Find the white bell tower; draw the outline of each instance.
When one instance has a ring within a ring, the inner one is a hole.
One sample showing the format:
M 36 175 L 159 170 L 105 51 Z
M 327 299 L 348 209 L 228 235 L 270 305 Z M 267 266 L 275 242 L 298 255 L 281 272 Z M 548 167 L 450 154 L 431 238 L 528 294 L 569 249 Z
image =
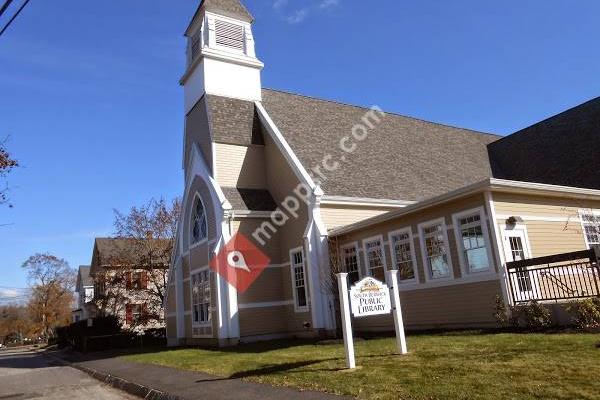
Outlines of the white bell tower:
M 251 101 L 261 101 L 261 70 L 265 65 L 256 58 L 254 41 L 251 27 L 254 19 L 239 0 L 203 0 L 185 33 L 187 40 L 187 69 L 179 83 L 184 86 L 185 100 L 185 108 L 186 114 L 205 93 L 215 95 Z

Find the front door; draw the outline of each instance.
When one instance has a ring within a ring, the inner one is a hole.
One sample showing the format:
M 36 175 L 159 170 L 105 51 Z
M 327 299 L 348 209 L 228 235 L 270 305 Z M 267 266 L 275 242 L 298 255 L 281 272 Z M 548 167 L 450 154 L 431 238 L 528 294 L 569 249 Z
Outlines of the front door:
M 505 256 L 507 262 L 518 261 L 531 258 L 531 254 L 527 244 L 526 235 L 526 230 L 516 228 L 503 231 L 503 237 Z M 511 283 L 515 296 L 515 300 L 519 301 L 533 299 L 534 293 L 533 287 L 536 281 L 534 271 L 524 270 L 510 275 Z

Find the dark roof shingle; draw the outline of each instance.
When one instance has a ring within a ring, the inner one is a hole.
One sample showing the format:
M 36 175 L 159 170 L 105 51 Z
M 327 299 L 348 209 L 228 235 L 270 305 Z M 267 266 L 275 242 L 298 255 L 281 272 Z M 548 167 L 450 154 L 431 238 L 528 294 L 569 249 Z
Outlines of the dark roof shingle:
M 447 192 L 492 176 L 486 146 L 500 137 L 497 136 L 387 113 L 363 141 L 351 140 L 357 147 L 353 153 L 347 154 L 340 147 L 340 140 L 346 136 L 351 137 L 353 125 L 360 123 L 368 109 L 267 89 L 263 92 L 263 105 L 304 166 L 308 170 L 321 164 L 326 155 L 332 155 L 331 161 L 339 161 L 342 165 L 335 171 L 326 173 L 326 179 L 321 184 L 326 195 L 405 200 L 420 200 Z
M 598 97 L 503 138 L 489 145 L 489 155 L 492 162 L 493 175 L 497 178 L 596 189 L 600 189 L 600 97 Z
M 234 210 L 253 211 L 274 211 L 278 206 L 268 190 L 262 189 L 249 189 L 229 187 L 223 187 L 222 189 L 225 196 L 232 206 Z

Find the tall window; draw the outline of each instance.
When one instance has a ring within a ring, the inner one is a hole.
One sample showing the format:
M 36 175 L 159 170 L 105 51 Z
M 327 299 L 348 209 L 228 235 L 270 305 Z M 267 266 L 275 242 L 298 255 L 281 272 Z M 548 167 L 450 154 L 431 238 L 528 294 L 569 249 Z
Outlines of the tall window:
M 193 210 L 192 211 L 192 244 L 197 243 L 207 238 L 207 226 L 205 210 L 204 206 L 200 198 L 198 196 L 195 201 Z
M 308 310 L 307 287 L 306 288 L 305 270 L 303 253 L 301 249 L 290 252 L 290 256 L 292 279 L 295 310 L 298 312 Z
M 126 304 L 126 321 L 127 325 L 142 323 L 145 312 L 146 304 Z
M 385 281 L 385 263 L 384 258 L 382 238 L 378 236 L 378 238 L 365 239 L 364 245 L 367 270 L 367 275 L 381 281 Z
M 600 245 L 600 212 L 591 210 L 580 210 L 580 214 L 583 228 L 586 240 L 588 246 Z
M 348 274 L 348 278 L 350 285 L 354 284 L 360 279 L 358 263 L 358 256 L 356 246 L 354 244 L 342 247 L 342 258 L 344 270 Z
M 487 231 L 482 224 L 481 211 L 479 210 L 472 213 L 464 215 L 459 215 L 455 217 L 455 222 L 458 226 L 459 245 L 462 252 L 461 258 L 468 272 L 474 273 L 488 270 L 490 266 L 485 235 Z
M 420 227 L 421 241 L 423 249 L 423 256 L 425 264 L 428 270 L 427 273 L 431 279 L 445 278 L 450 276 L 450 269 L 449 252 L 446 241 L 445 225 L 442 220 L 432 224 Z
M 205 324 L 211 322 L 210 311 L 210 300 L 211 296 L 210 289 L 210 271 L 207 269 L 192 275 L 192 299 L 193 321 L 196 324 Z
M 402 231 L 394 232 L 390 234 L 390 244 L 392 253 L 393 267 L 399 271 L 399 279 L 402 281 L 414 280 L 416 277 L 414 264 L 415 265 L 412 235 L 409 228 Z

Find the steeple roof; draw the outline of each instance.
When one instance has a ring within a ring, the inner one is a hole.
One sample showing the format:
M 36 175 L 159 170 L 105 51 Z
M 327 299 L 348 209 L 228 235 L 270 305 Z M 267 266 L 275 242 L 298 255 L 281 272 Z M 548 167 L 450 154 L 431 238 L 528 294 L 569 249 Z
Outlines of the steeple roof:
M 206 11 L 212 12 L 247 22 L 253 22 L 254 18 L 252 16 L 249 12 L 241 2 L 240 0 L 203 0 L 199 7 L 205 6 Z
M 193 17 L 186 31 L 186 35 L 198 16 L 200 15 L 202 10 L 218 14 L 250 23 L 254 21 L 253 17 L 240 0 L 202 0 Z

